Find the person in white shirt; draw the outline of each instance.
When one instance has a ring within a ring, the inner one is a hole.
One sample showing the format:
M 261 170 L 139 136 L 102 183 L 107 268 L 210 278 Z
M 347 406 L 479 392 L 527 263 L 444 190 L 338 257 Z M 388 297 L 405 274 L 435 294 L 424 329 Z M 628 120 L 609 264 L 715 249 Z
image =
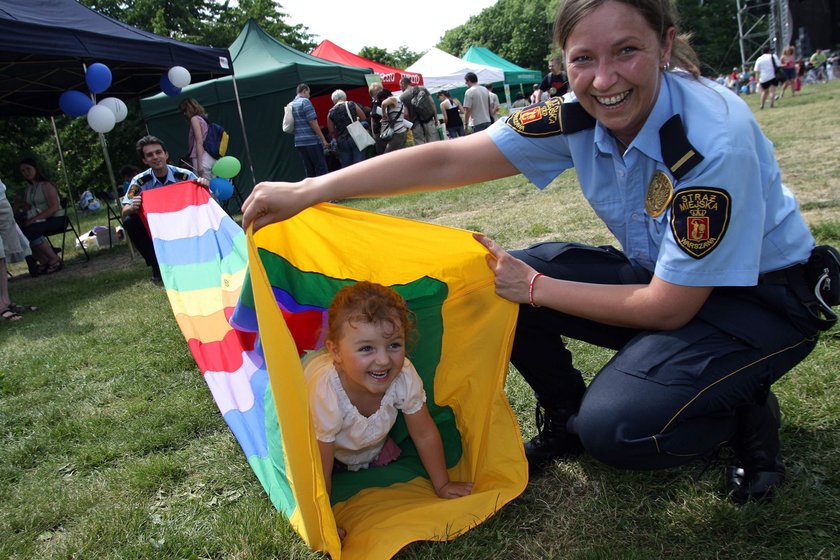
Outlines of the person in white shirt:
M 773 108 L 776 97 L 775 95 L 776 87 L 779 83 L 776 77 L 776 68 L 780 67 L 781 63 L 771 51 L 770 47 L 765 47 L 762 55 L 755 61 L 754 70 L 758 76 L 758 80 L 761 89 L 760 102 L 760 108 L 763 109 L 768 95 L 770 96 L 770 107 Z

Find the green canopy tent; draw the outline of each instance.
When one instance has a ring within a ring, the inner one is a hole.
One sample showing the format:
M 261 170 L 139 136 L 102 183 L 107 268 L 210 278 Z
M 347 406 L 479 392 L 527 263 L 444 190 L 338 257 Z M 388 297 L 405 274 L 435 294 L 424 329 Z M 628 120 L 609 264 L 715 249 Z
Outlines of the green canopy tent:
M 230 135 L 228 154 L 238 157 L 245 167 L 249 162 L 253 168 L 253 180 L 298 180 L 304 178 L 304 170 L 295 149 L 293 136 L 282 132 L 283 107 L 295 97 L 297 84 L 304 82 L 310 85 L 312 98 L 329 93 L 335 90 L 368 86 L 364 75 L 372 73 L 370 69 L 341 65 L 297 51 L 267 34 L 255 21 L 249 20 L 229 50 L 233 63 L 241 109 L 240 115 L 232 80 L 227 77 L 188 86 L 177 96 L 158 95 L 141 100 L 141 109 L 150 132 L 164 141 L 173 159 L 187 154 L 187 123 L 177 108 L 180 101 L 189 97 L 195 98 L 208 112 L 211 120 L 222 124 Z M 319 120 L 325 125 L 324 117 L 319 113 Z M 237 125 L 241 120 L 243 127 Z
M 467 61 L 503 69 L 504 73 L 504 84 L 507 86 L 518 86 L 519 91 L 527 94 L 531 94 L 531 87 L 534 83 L 538 83 L 542 80 L 542 76 L 539 71 L 530 70 L 519 66 L 505 59 L 485 47 L 471 46 L 462 58 Z M 522 86 L 527 84 L 529 87 L 526 89 Z

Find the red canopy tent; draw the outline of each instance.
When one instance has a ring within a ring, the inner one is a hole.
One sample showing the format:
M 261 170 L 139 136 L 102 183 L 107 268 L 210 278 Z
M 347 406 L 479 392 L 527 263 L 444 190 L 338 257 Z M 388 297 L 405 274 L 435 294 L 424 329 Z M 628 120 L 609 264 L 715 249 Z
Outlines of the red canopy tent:
M 381 76 L 383 86 L 393 92 L 399 91 L 399 83 L 402 76 L 408 76 L 411 80 L 412 85 L 423 85 L 423 79 L 421 74 L 406 71 L 363 58 L 344 49 L 329 40 L 323 40 L 310 54 L 322 59 L 350 66 L 369 68 Z

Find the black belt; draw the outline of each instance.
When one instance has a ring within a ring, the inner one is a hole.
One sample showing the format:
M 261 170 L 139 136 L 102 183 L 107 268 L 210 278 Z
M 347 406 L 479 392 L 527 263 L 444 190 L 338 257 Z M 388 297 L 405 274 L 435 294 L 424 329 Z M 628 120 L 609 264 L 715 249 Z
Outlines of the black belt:
M 794 285 L 800 282 L 806 282 L 806 274 L 805 276 L 806 266 L 803 262 L 783 269 L 760 274 L 758 281 L 759 284 Z

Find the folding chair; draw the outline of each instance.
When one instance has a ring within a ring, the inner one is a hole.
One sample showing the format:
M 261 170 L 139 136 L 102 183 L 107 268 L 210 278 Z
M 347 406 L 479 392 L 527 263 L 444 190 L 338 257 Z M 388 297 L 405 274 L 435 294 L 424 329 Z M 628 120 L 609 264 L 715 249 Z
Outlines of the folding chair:
M 112 221 L 118 223 L 120 227 L 124 227 L 121 218 L 120 198 L 112 202 L 106 203 L 108 224 L 109 232 L 115 231 L 111 229 L 112 225 Z M 113 236 L 109 233 L 109 248 L 113 247 Z
M 67 202 L 66 198 L 60 198 L 61 205 L 65 210 L 65 214 L 63 222 L 51 230 L 42 233 L 48 240 L 55 251 L 60 254 L 60 263 L 64 263 L 66 236 L 67 232 L 72 232 L 74 236 L 74 240 L 78 240 L 80 236 L 67 212 Z M 57 250 L 55 246 L 49 238 L 58 234 L 62 235 L 61 251 Z M 88 262 L 90 257 L 83 243 L 79 243 Z

